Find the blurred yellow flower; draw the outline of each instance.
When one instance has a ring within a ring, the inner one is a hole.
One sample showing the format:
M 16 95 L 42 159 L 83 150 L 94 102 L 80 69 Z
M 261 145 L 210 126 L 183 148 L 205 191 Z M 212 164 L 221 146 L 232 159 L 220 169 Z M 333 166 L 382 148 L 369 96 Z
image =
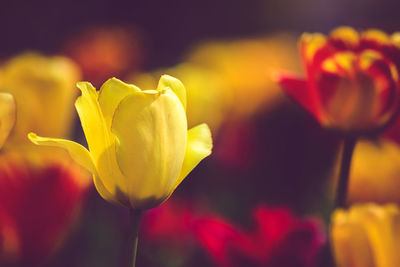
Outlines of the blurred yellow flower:
M 24 53 L 9 60 L 0 66 L 0 91 L 13 94 L 17 105 L 18 118 L 13 133 L 6 144 L 6 147 L 11 146 L 16 149 L 16 146 L 29 144 L 26 138 L 27 133 L 31 131 L 41 132 L 42 134 L 59 137 L 66 137 L 69 133 L 73 116 L 71 107 L 76 94 L 74 85 L 80 78 L 80 72 L 77 66 L 70 60 L 64 57 L 48 57 L 33 53 Z
M 394 143 L 387 140 L 371 141 L 361 140 L 356 146 L 353 157 L 350 175 L 349 190 L 348 199 L 349 203 L 362 202 L 371 202 L 371 201 L 383 204 L 384 203 L 393 202 L 400 203 L 400 196 L 399 192 L 400 186 L 400 148 Z
M 39 137 L 32 133 L 28 134 L 31 141 L 39 145 L 59 146 L 65 148 L 76 161 L 93 173 L 95 186 L 102 197 L 108 201 L 137 209 L 147 209 L 155 207 L 167 199 L 186 176 L 200 161 L 211 153 L 212 143 L 211 134 L 207 125 L 203 123 L 187 131 L 186 111 L 186 90 L 180 81 L 170 76 L 164 75 L 160 80 L 156 90 L 142 90 L 135 86 L 127 84 L 115 78 L 110 79 L 104 83 L 99 92 L 88 82 L 79 82 L 78 86 L 82 93 L 75 103 L 89 147 L 89 151 L 82 146 L 74 142 L 62 139 Z
M 129 79 L 140 86 L 150 87 L 155 85 L 160 74 L 167 72 L 179 78 L 188 88 L 187 95 L 188 107 L 187 114 L 189 126 L 204 122 L 208 124 L 215 135 L 218 131 L 219 127 L 228 120 L 239 121 L 253 115 L 256 111 L 271 109 L 285 99 L 284 94 L 274 80 L 274 74 L 276 70 L 289 68 L 300 70 L 300 62 L 297 58 L 297 52 L 296 39 L 289 35 L 282 34 L 263 38 L 247 39 L 232 41 L 218 41 L 205 43 L 194 48 L 182 63 L 170 68 L 133 76 Z
M 224 80 L 224 95 L 230 95 L 230 105 L 235 116 L 248 116 L 263 108 L 268 108 L 273 106 L 283 99 L 282 93 L 279 87 L 274 80 L 274 75 L 277 70 L 290 67 L 300 71 L 300 62 L 297 58 L 297 40 L 290 35 L 286 34 L 279 34 L 270 37 L 255 39 L 247 39 L 232 42 L 215 42 L 207 43 L 196 48 L 189 54 L 187 61 L 198 66 L 213 72 Z
M 224 86 L 226 86 L 222 78 L 214 72 L 208 70 L 189 63 L 184 63 L 162 71 L 157 71 L 154 73 L 144 73 L 136 76 L 131 80 L 143 88 L 153 88 L 157 86 L 157 78 L 164 72 L 180 78 L 187 88 L 187 114 L 188 126 L 192 127 L 200 123 L 205 122 L 208 124 L 213 133 L 216 133 L 223 120 L 229 112 L 230 108 L 226 103 L 230 102 L 231 94 L 224 94 Z
M 38 149 L 27 140 L 26 135 L 31 129 L 37 131 L 58 136 L 66 136 L 70 130 L 72 115 L 72 104 L 76 90 L 74 85 L 79 76 L 79 70 L 72 61 L 62 57 L 47 57 L 31 53 L 26 53 L 9 60 L 0 66 L 0 148 L 4 143 L 4 150 L 0 155 L 0 266 L 35 266 L 44 261 L 60 247 L 65 239 L 71 227 L 78 217 L 85 195 L 90 184 L 90 177 L 86 171 L 71 160 L 64 151 L 59 151 Z
M 381 206 L 374 204 L 368 204 L 364 205 L 357 205 L 353 206 L 347 211 L 339 209 L 335 211 L 332 217 L 331 233 L 332 247 L 337 267 L 396 267 L 400 266 L 400 254 L 398 253 L 400 248 L 400 210 L 394 205 L 389 205 Z
M 15 124 L 16 116 L 16 107 L 14 98 L 11 94 L 7 93 L 0 93 L 0 148 L 3 146 L 12 129 Z

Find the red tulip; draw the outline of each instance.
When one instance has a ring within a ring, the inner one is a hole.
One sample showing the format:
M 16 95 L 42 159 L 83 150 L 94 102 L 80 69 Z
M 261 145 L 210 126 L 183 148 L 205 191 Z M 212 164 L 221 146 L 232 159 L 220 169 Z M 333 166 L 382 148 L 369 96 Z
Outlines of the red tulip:
M 217 266 L 225 267 L 248 266 L 289 267 L 315 267 L 317 254 L 325 240 L 325 236 L 322 233 L 320 224 L 313 220 L 296 218 L 289 210 L 281 208 L 270 208 L 262 206 L 257 207 L 253 212 L 255 227 L 249 231 L 244 230 L 221 216 L 209 212 L 199 211 L 194 205 L 187 202 L 183 205 L 179 205 L 184 201 L 171 200 L 160 207 L 150 211 L 143 221 L 142 230 L 147 241 L 163 243 L 169 246 L 184 248 L 196 244 L 206 252 Z
M 0 265 L 6 263 L 18 263 L 24 266 L 29 266 L 43 262 L 60 246 L 68 230 L 76 218 L 80 209 L 84 195 L 88 188 L 89 179 L 86 174 L 78 167 L 58 158 L 51 161 L 45 161 L 47 164 L 33 162 L 33 160 L 25 159 L 8 154 L 3 154 L 0 159 Z
M 220 219 L 212 218 L 206 218 L 198 225 L 196 233 L 198 240 L 218 264 L 218 266 L 251 266 L 286 267 L 296 266 L 299 267 L 306 267 L 315 266 L 316 262 L 316 256 L 324 241 L 324 238 L 317 223 L 311 220 L 296 218 L 289 210 L 283 209 L 273 209 L 260 206 L 254 210 L 253 214 L 256 224 L 255 228 L 251 232 L 244 231 L 229 223 Z

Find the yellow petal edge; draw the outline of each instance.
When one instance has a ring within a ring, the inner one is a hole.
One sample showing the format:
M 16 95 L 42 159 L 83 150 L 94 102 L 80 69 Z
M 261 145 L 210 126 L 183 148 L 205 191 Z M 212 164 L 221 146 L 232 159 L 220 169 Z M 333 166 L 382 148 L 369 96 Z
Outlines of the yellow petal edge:
M 0 148 L 3 146 L 15 124 L 16 120 L 16 105 L 14 97 L 11 94 L 7 93 L 0 93 Z
M 99 177 L 97 171 L 95 167 L 94 161 L 91 155 L 87 149 L 81 145 L 75 142 L 68 140 L 56 138 L 50 138 L 37 136 L 35 133 L 31 132 L 27 135 L 30 141 L 37 145 L 58 147 L 66 150 L 75 161 L 93 174 L 94 183 L 98 192 L 103 198 L 112 203 L 117 204 L 123 205 L 123 203 L 119 203 L 119 201 L 115 199 L 111 193 L 107 190 L 102 182 Z
M 211 132 L 207 124 L 203 123 L 192 128 L 188 131 L 187 142 L 186 150 L 183 165 L 179 177 L 175 185 L 175 189 L 184 179 L 203 159 L 211 154 L 213 145 Z
M 65 149 L 76 162 L 89 171 L 94 174 L 98 173 L 97 172 L 95 166 L 94 161 L 91 155 L 87 149 L 81 145 L 75 142 L 68 140 L 56 138 L 50 138 L 37 136 L 35 133 L 31 132 L 27 135 L 30 141 L 37 145 L 59 147 Z

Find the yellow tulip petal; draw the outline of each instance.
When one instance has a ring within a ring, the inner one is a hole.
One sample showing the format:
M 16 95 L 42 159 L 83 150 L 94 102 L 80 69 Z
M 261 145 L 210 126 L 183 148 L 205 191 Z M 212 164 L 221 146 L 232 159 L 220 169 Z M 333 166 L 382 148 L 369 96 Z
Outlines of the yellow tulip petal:
M 212 139 L 210 130 L 207 124 L 201 124 L 191 128 L 188 132 L 187 143 L 185 156 L 182 168 L 178 179 L 175 185 L 175 189 L 183 180 L 203 159 L 211 154 L 212 146 Z
M 375 258 L 376 266 L 400 266 L 400 257 L 398 251 L 400 243 L 399 234 L 399 226 L 400 214 L 398 209 L 393 205 L 379 206 L 370 204 L 368 209 L 364 215 L 364 227 L 371 244 Z
M 127 205 L 126 201 L 125 201 L 117 196 L 112 195 L 108 189 L 106 188 L 98 175 L 93 159 L 90 153 L 86 148 L 79 144 L 75 142 L 69 140 L 54 138 L 39 137 L 34 133 L 28 133 L 28 137 L 34 144 L 39 145 L 58 147 L 65 149 L 76 162 L 89 171 L 93 174 L 93 178 L 95 186 L 99 194 L 106 200 L 115 204 L 122 205 Z
M 122 100 L 114 114 L 112 129 L 118 140 L 117 145 L 117 159 L 122 173 L 126 176 L 131 205 L 136 208 L 146 207 L 150 208 L 159 204 L 169 196 L 179 175 L 185 154 L 187 134 L 187 125 L 186 116 L 181 103 L 177 96 L 170 90 L 162 91 L 147 90 L 128 96 Z
M 37 136 L 36 134 L 32 132 L 28 134 L 28 137 L 34 144 L 39 145 L 58 147 L 65 149 L 76 162 L 85 168 L 92 173 L 95 174 L 97 173 L 93 158 L 92 157 L 87 149 L 81 145 L 75 142 L 68 140 L 56 138 L 49 138 Z
M 116 200 L 116 196 L 112 195 L 106 188 L 98 175 L 93 175 L 93 179 L 96 189 L 102 198 L 114 204 L 126 206 L 128 204 L 125 202 L 123 202 L 117 199 Z
M 115 152 L 115 138 L 107 126 L 97 99 L 97 93 L 95 88 L 88 82 L 81 82 L 76 85 L 82 91 L 82 95 L 77 99 L 75 105 L 81 121 L 82 127 L 86 137 L 91 155 L 95 161 L 98 173 L 104 185 L 110 193 L 114 195 L 119 191 L 123 191 L 126 187 L 125 180 L 119 169 L 116 159 Z
M 366 202 L 386 203 L 395 202 L 400 203 L 400 193 L 399 195 L 400 181 L 399 177 L 400 169 L 400 149 L 397 144 L 386 140 L 382 140 L 378 142 L 373 142 L 365 140 L 361 140 L 357 143 L 352 160 L 349 187 L 348 199 L 349 203 Z
M 333 215 L 332 218 L 331 236 L 333 252 L 336 260 L 337 266 L 344 267 L 374 267 L 374 257 L 367 237 L 363 228 L 358 223 L 353 214 L 350 215 L 343 210 L 336 210 Z
M 0 93 L 0 148 L 3 146 L 12 129 L 15 124 L 16 118 L 16 106 L 14 98 L 11 94 L 7 93 Z
M 383 267 L 393 267 L 400 266 L 400 256 L 398 252 L 400 245 L 400 212 L 396 205 L 390 205 L 380 206 L 372 203 L 361 205 L 354 205 L 348 210 L 336 210 L 332 217 L 332 224 L 331 228 L 332 242 L 336 262 L 338 267 L 372 267 L 376 266 Z
M 109 128 L 111 127 L 112 119 L 116 108 L 123 98 L 132 93 L 142 91 L 138 87 L 125 83 L 120 80 L 116 78 L 111 78 L 106 81 L 101 87 L 99 92 L 98 101 L 100 106 L 106 123 Z
M 186 111 L 186 105 L 187 101 L 186 90 L 182 82 L 179 80 L 171 76 L 167 75 L 162 75 L 159 81 L 159 83 L 157 87 L 157 90 L 164 90 L 167 88 L 171 89 L 174 92 L 181 102 L 183 106 L 185 111 Z
M 102 154 L 106 147 L 110 146 L 112 143 L 110 139 L 102 113 L 101 109 L 97 101 L 97 94 L 96 90 L 90 83 L 86 82 L 78 82 L 77 87 L 81 90 L 82 94 L 76 101 L 75 105 L 81 121 L 82 127 L 86 137 L 88 143 L 89 149 L 93 156 L 95 160 Z

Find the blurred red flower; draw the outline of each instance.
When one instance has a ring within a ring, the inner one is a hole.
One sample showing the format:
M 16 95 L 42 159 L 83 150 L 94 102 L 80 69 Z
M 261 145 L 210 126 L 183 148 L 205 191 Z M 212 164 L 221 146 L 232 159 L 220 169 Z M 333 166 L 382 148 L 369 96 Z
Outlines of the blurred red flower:
M 198 240 L 220 266 L 257 266 L 280 267 L 306 267 L 315 266 L 317 253 L 323 244 L 325 239 L 319 226 L 316 222 L 308 219 L 300 219 L 295 217 L 289 210 L 282 208 L 272 208 L 260 206 L 253 211 L 253 215 L 256 225 L 252 231 L 246 232 L 240 230 L 235 226 L 221 219 L 213 217 L 205 218 L 198 223 L 195 231 Z
M 140 233 L 145 239 L 150 241 L 161 242 L 164 240 L 173 241 L 174 244 L 180 245 L 184 245 L 190 240 L 191 230 L 191 223 L 195 220 L 196 216 L 188 203 L 184 202 L 180 203 L 179 201 L 170 200 L 158 207 L 147 211 L 145 216 L 142 220 Z
M 105 26 L 103 27 L 95 27 L 89 28 L 76 35 L 64 46 L 63 51 L 66 55 L 73 59 L 81 67 L 85 80 L 89 80 L 95 85 L 100 85 L 112 76 L 120 77 L 129 73 L 137 73 L 141 68 L 143 53 L 142 38 L 136 30 L 124 27 L 116 26 Z
M 3 153 L 0 158 L 0 265 L 9 263 L 31 266 L 44 262 L 61 244 L 68 230 L 77 217 L 79 211 L 90 180 L 85 172 L 78 167 L 65 160 L 53 160 L 45 164 L 37 162 L 18 156 Z
M 220 131 L 218 137 L 217 135 L 214 151 L 214 157 L 223 164 L 232 168 L 237 169 L 249 167 L 254 161 L 256 150 L 256 145 L 257 147 L 255 128 L 254 122 L 242 120 L 242 121 L 227 123 Z
M 168 245 L 179 243 L 183 247 L 195 243 L 203 249 L 217 266 L 257 266 L 280 267 L 310 267 L 315 266 L 318 252 L 325 241 L 321 225 L 316 220 L 296 218 L 287 208 L 271 208 L 263 206 L 259 206 L 252 211 L 256 226 L 250 231 L 246 231 L 218 215 L 207 212 L 202 212 L 193 205 L 188 204 L 178 205 L 182 201 L 171 200 L 150 212 L 145 218 L 142 225 L 144 236 L 147 241 L 156 242 L 168 241 Z
M 299 78 L 294 76 L 282 73 L 278 75 L 278 79 L 285 92 L 312 114 L 324 127 L 345 132 L 366 133 L 379 130 L 389 124 L 398 113 L 400 92 L 399 80 L 400 60 L 400 34 L 396 33 L 391 36 L 377 30 L 370 30 L 360 33 L 349 27 L 341 27 L 334 30 L 327 37 L 321 34 L 303 34 L 300 40 L 300 52 L 306 74 L 306 79 Z

